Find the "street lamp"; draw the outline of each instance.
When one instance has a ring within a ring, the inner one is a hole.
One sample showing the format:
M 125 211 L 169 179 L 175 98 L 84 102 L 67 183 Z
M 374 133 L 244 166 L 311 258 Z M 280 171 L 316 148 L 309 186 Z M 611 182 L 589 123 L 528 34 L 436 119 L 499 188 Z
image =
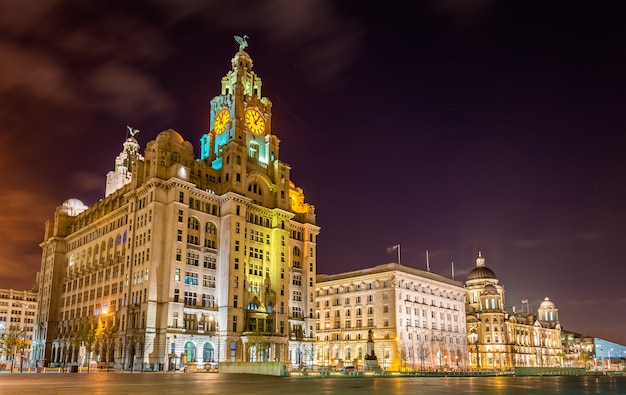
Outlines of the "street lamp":
M 23 313 L 24 318 L 22 328 L 22 334 L 21 332 L 22 338 L 21 344 L 20 363 L 20 373 L 23 373 L 23 363 L 25 347 L 26 339 L 26 325 L 28 318 L 28 309 L 29 305 L 26 303 L 22 303 L 20 306 L 24 308 Z
M 608 368 L 607 370 L 611 371 L 611 351 L 613 351 L 613 348 L 610 348 L 608 351 Z

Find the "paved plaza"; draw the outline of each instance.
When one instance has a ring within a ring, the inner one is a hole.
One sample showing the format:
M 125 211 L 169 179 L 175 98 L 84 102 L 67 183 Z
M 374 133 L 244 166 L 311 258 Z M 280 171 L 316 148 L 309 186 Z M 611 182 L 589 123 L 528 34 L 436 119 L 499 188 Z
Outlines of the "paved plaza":
M 626 395 L 626 377 L 427 377 L 387 377 L 300 378 L 234 374 L 196 373 L 56 373 L 33 374 L 0 374 L 0 395 L 10 394 L 29 395 L 49 394 L 62 395 L 91 394 L 95 395 L 158 394 L 243 394 L 247 395 L 268 394 L 341 394 L 351 395 L 378 394 L 382 395 L 403 394 L 496 394 L 517 395 L 533 393 L 570 395 L 589 394 Z

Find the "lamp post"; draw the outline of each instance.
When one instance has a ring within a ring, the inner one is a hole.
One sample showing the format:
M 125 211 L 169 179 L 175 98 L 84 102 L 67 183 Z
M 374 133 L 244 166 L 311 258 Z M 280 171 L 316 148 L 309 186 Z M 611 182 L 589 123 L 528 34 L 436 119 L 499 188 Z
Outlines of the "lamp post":
M 607 370 L 611 371 L 611 351 L 613 351 L 613 348 L 610 348 L 608 351 L 608 366 Z
M 25 347 L 26 339 L 26 325 L 28 318 L 28 304 L 25 303 L 20 306 L 24 307 L 23 313 L 24 317 L 22 328 L 22 334 L 21 332 L 22 338 L 21 344 L 20 363 L 20 373 L 23 373 L 23 363 Z

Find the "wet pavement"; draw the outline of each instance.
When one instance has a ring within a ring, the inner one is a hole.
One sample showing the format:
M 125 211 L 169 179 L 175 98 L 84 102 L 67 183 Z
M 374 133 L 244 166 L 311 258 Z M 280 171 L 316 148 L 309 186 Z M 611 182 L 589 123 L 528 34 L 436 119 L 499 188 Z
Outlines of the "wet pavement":
M 626 376 L 602 377 L 449 377 L 345 377 L 330 378 L 314 377 L 279 377 L 237 374 L 195 373 L 78 373 L 15 374 L 0 374 L 0 394 L 36 395 L 41 394 L 75 395 L 80 394 L 108 395 L 143 394 L 243 394 L 247 395 L 266 394 L 345 394 L 349 395 L 378 394 L 382 395 L 405 394 L 504 394 L 508 395 L 535 394 L 557 394 L 572 395 L 583 394 L 626 395 Z

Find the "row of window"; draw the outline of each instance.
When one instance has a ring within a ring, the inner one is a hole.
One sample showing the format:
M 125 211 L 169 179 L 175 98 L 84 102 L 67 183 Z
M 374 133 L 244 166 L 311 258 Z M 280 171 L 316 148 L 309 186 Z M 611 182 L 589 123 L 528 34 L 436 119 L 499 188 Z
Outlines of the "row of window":
M 365 296 L 366 303 L 372 303 L 374 300 L 374 295 L 370 294 Z M 355 296 L 355 303 L 358 304 L 362 303 L 364 299 L 360 296 Z M 333 306 L 340 306 L 342 301 L 338 298 L 333 300 Z M 350 305 L 352 298 L 348 297 L 344 299 L 344 305 Z M 330 300 L 328 299 L 324 301 L 325 306 L 328 307 L 330 306 Z M 383 300 L 388 300 L 388 294 L 383 292 Z M 320 302 L 319 299 L 316 303 L 316 307 L 320 308 Z M 319 291 L 318 294 L 319 297 Z
M 198 294 L 195 292 L 189 291 L 185 291 L 183 301 L 184 305 L 189 306 L 198 306 Z M 201 307 L 214 308 L 215 306 L 215 295 L 209 294 L 201 294 L 200 305 Z M 174 296 L 173 301 L 178 303 L 180 300 L 180 289 L 174 289 Z
M 101 283 L 108 280 L 118 278 L 119 276 L 124 274 L 124 267 L 121 265 L 116 265 L 114 267 L 99 271 L 72 281 L 67 282 L 62 285 L 62 293 L 70 292 L 73 290 L 79 290 L 92 284 Z
M 128 222 L 128 215 L 123 216 L 105 225 L 100 227 L 78 239 L 68 243 L 68 252 L 82 246 L 127 224 Z M 75 223 L 70 226 L 70 233 L 73 233 L 87 225 L 91 225 L 95 222 L 95 218 L 92 218 L 92 215 L 86 215 L 80 217 Z M 109 248 L 112 248 L 113 243 L 111 238 L 109 241 Z M 103 242 L 103 247 L 106 247 L 106 243 Z

